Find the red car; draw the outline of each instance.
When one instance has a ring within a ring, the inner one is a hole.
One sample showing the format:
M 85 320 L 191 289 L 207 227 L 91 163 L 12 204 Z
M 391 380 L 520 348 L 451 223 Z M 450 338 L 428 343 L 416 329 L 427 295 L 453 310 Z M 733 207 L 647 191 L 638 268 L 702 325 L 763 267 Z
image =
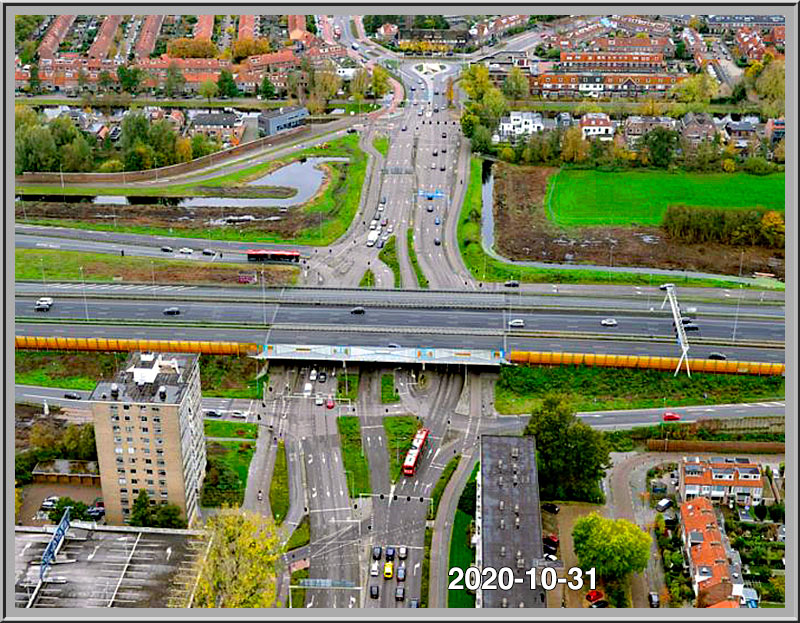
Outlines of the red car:
M 559 542 L 559 540 L 557 536 L 553 534 L 550 534 L 543 537 L 543 542 L 552 544 L 553 546 L 557 546 Z
M 591 603 L 601 600 L 604 596 L 602 592 L 598 590 L 590 590 L 586 595 L 586 599 Z
M 681 416 L 674 412 L 668 411 L 663 414 L 663 421 L 677 421 L 681 419 Z
M 333 399 L 332 398 L 328 398 L 326 402 L 326 408 L 328 409 L 332 409 L 335 407 L 335 403 Z

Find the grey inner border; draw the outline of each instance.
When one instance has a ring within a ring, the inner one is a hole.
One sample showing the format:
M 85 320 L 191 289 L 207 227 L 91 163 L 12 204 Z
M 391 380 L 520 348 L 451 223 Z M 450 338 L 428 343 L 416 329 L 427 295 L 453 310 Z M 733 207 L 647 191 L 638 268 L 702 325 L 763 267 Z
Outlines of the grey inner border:
M 14 177 L 13 112 L 14 75 L 13 14 L 184 14 L 191 10 L 196 14 L 249 14 L 254 9 L 275 14 L 291 13 L 356 15 L 377 13 L 382 14 L 484 14 L 488 8 L 483 4 L 386 4 L 373 2 L 365 5 L 328 4 L 318 5 L 239 4 L 217 8 L 206 4 L 134 5 L 4 5 L 5 29 L 4 71 L 5 75 L 5 206 L 13 206 Z M 786 525 L 790 536 L 786 543 L 786 583 L 788 587 L 785 609 L 737 609 L 721 612 L 702 609 L 683 609 L 680 616 L 708 620 L 744 619 L 798 620 L 797 585 L 797 422 L 793 416 L 797 414 L 797 176 L 786 175 L 786 358 L 787 468 Z M 191 610 L 163 609 L 10 609 L 6 604 L 13 604 L 14 551 L 13 480 L 14 463 L 13 418 L 5 418 L 5 538 L 4 574 L 6 585 L 4 619 L 52 618 L 84 620 L 90 618 L 140 620 L 167 617 L 186 620 L 220 616 L 253 619 L 273 618 L 284 619 L 372 618 L 371 610 L 314 609 L 310 611 L 284 609 L 276 611 L 258 609 L 234 612 L 225 610 Z M 535 13 L 540 14 L 653 14 L 782 14 L 786 16 L 786 121 L 790 128 L 786 162 L 786 172 L 797 171 L 797 98 L 798 6 L 794 4 L 722 4 L 718 5 L 682 4 L 667 5 L 642 3 L 622 5 L 595 4 L 509 5 L 491 6 L 495 14 Z M 678 613 L 631 608 L 617 611 L 592 610 L 580 616 L 571 609 L 549 609 L 534 617 L 531 610 L 476 610 L 474 614 L 444 609 L 428 609 L 414 613 L 406 608 L 396 616 L 381 610 L 380 618 L 413 618 L 451 620 L 515 619 L 519 618 L 585 620 L 602 618 L 638 620 L 675 618 Z M 14 243 L 13 210 L 5 211 L 5 386 L 5 413 L 14 413 L 13 363 L 14 359 Z

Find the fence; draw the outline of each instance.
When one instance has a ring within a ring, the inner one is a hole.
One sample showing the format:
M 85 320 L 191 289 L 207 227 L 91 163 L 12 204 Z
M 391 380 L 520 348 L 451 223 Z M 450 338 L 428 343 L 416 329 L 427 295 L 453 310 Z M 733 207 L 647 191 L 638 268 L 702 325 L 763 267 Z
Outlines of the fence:
M 28 336 L 15 336 L 15 347 L 19 349 L 94 351 L 151 351 L 193 353 L 225 355 L 257 355 L 260 351 L 262 346 L 252 343 L 163 340 L 135 339 L 89 338 L 48 337 Z
M 718 442 L 712 441 L 656 439 L 647 439 L 647 449 L 653 451 L 661 451 L 666 452 L 671 451 L 704 452 L 717 453 L 732 452 L 775 454 L 785 453 L 785 442 L 779 442 L 720 441 Z
M 677 368 L 679 359 L 674 357 L 666 357 L 627 355 L 571 353 L 527 351 L 511 351 L 508 357 L 510 363 L 536 365 L 580 365 L 604 367 L 673 370 Z M 785 371 L 785 364 L 775 363 L 724 361 L 701 359 L 690 359 L 689 364 L 692 372 L 762 375 L 783 375 Z

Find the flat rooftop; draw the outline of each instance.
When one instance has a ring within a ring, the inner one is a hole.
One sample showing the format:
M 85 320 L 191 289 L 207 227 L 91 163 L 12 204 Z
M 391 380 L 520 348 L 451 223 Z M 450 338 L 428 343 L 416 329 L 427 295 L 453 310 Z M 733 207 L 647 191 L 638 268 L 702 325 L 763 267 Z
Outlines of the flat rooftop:
M 193 563 L 203 554 L 205 546 L 203 533 L 199 531 L 106 526 L 91 527 L 88 523 L 78 522 L 70 527 L 57 559 L 45 575 L 46 580 L 30 607 L 43 608 L 107 607 L 126 608 L 156 608 L 185 604 L 194 584 Z M 51 538 L 55 526 L 33 527 L 15 527 L 15 608 L 25 608 L 38 583 L 42 555 Z
M 150 403 L 161 404 L 179 404 L 187 386 L 190 374 L 199 355 L 183 353 L 154 353 L 132 352 L 121 368 L 112 380 L 99 382 L 89 397 L 89 401 Z M 166 395 L 162 398 L 159 394 L 159 390 L 162 386 Z M 115 385 L 118 393 L 116 398 L 112 393 Z
M 531 437 L 488 435 L 482 435 L 480 457 L 481 483 L 481 530 L 483 567 L 510 567 L 524 582 L 507 591 L 497 590 L 484 590 L 482 608 L 500 608 L 504 597 L 507 601 L 507 607 L 546 608 L 546 593 L 541 587 L 531 592 L 529 579 L 524 572 L 533 566 L 542 567 L 543 549 L 538 480 L 535 456 L 535 440 Z

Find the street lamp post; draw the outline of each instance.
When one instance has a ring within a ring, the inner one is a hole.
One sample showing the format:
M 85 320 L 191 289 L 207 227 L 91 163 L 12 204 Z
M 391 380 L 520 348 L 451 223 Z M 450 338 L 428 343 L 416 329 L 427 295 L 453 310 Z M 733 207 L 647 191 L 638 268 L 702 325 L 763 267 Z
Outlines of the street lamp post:
M 737 304 L 734 324 L 732 336 L 732 342 L 735 343 L 736 334 L 738 322 L 738 314 L 739 312 L 742 293 L 742 289 L 743 285 L 740 283 L 739 296 L 737 300 Z
M 150 262 L 151 266 L 152 288 L 152 296 L 154 300 L 155 298 L 155 284 L 154 266 L 154 262 L 152 259 Z
M 264 271 L 265 270 L 261 269 L 261 275 L 262 297 L 263 321 L 266 328 L 266 324 L 267 326 L 266 311 L 265 288 L 264 281 Z
M 42 276 L 42 280 L 44 291 L 45 291 L 45 295 L 48 295 L 47 287 L 45 279 L 45 274 L 44 267 L 43 258 L 40 257 L 40 263 Z
M 84 277 L 83 268 L 81 265 L 79 268 L 81 276 L 83 296 L 85 311 L 86 319 L 88 322 L 89 318 L 88 307 L 86 296 L 85 283 Z

